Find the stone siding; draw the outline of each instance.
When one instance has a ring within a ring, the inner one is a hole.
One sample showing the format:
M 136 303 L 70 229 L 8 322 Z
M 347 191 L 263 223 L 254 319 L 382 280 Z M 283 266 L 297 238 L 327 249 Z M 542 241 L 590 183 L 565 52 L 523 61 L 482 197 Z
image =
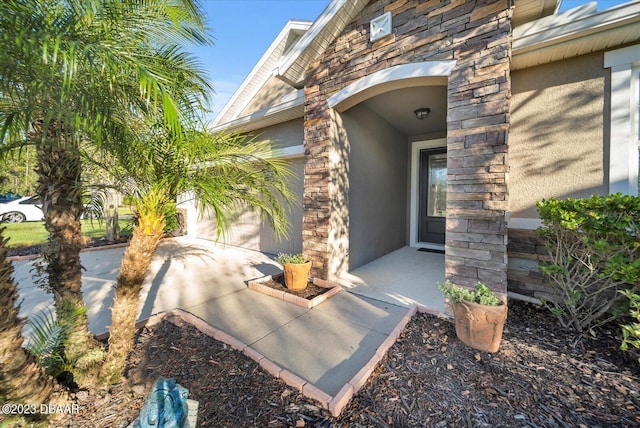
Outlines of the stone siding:
M 381 0 L 370 2 L 356 19 L 350 23 L 318 60 L 309 66 L 305 85 L 305 192 L 304 196 L 303 251 L 315 261 L 313 275 L 330 278 L 338 274 L 348 258 L 348 167 L 343 153 L 348 152 L 336 130 L 334 113 L 327 107 L 326 99 L 348 85 L 374 72 L 397 65 L 434 60 L 453 60 L 457 62 L 448 83 L 448 183 L 446 257 L 446 276 L 456 284 L 471 286 L 481 280 L 500 293 L 506 292 L 506 212 L 508 208 L 507 178 L 508 172 L 506 137 L 509 125 L 511 30 L 510 22 L 512 10 L 508 1 L 443 0 Z M 390 10 L 393 16 L 393 35 L 369 43 L 369 21 Z
M 509 233 L 508 254 L 509 259 L 507 275 L 508 279 L 508 291 L 539 299 L 549 297 L 552 295 L 550 287 L 544 284 L 543 275 L 539 268 L 541 262 L 550 260 L 544 241 L 534 230 L 510 229 Z

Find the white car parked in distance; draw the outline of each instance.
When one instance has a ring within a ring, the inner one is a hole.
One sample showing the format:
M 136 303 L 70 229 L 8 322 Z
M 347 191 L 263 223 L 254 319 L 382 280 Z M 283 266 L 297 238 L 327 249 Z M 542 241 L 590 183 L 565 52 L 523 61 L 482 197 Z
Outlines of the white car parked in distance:
M 26 221 L 39 221 L 43 220 L 44 216 L 39 199 L 36 197 L 24 197 L 5 203 L 0 203 L 0 222 L 11 223 L 20 223 Z

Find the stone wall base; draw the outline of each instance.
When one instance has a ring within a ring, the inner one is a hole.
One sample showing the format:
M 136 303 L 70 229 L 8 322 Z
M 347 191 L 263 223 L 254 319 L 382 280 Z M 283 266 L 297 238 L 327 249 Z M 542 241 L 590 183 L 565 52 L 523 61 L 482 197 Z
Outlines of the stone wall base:
M 509 228 L 509 241 L 507 246 L 508 256 L 508 268 L 507 273 L 508 287 L 507 291 L 539 299 L 547 299 L 554 294 L 546 283 L 545 285 L 543 274 L 540 269 L 540 263 L 544 261 L 549 261 L 550 258 L 544 245 L 544 240 L 539 236 L 535 230 L 513 229 Z

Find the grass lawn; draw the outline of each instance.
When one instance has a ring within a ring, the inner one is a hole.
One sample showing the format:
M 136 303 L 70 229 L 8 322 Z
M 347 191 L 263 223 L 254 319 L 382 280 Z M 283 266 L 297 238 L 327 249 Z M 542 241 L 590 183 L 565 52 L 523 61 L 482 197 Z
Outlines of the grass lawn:
M 35 245 L 45 243 L 48 236 L 44 226 L 44 222 L 31 222 L 4 224 L 6 228 L 4 236 L 9 239 L 8 246 L 9 248 Z M 84 235 L 91 238 L 103 238 L 106 234 L 105 221 L 91 220 L 81 220 Z M 119 223 L 121 230 L 121 236 L 129 236 L 131 232 L 130 219 L 119 219 Z

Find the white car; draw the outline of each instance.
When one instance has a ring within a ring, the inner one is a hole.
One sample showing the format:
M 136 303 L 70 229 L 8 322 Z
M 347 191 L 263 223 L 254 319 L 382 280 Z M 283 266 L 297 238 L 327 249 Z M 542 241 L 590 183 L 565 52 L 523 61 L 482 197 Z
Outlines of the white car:
M 5 203 L 0 203 L 0 222 L 13 223 L 20 223 L 26 221 L 39 221 L 43 220 L 44 216 L 39 199 L 36 197 L 24 197 Z

